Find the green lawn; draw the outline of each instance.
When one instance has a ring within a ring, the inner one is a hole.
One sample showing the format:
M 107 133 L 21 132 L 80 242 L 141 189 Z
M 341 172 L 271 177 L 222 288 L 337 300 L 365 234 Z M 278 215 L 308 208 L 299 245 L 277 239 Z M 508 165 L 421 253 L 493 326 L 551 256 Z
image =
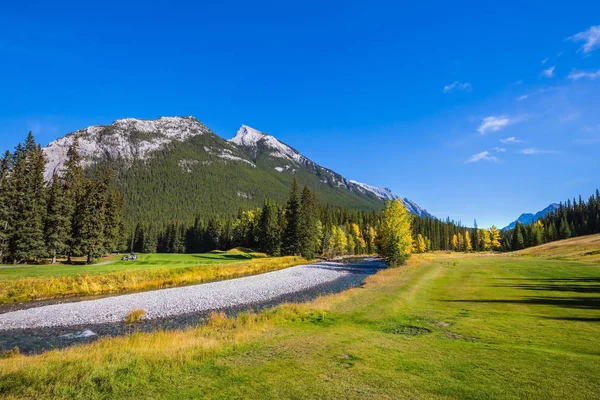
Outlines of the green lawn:
M 514 257 L 445 255 L 414 256 L 406 267 L 385 270 L 370 278 L 364 287 L 320 299 L 307 305 L 281 307 L 277 310 L 225 320 L 217 318 L 207 326 L 182 332 L 139 334 L 123 338 L 103 340 L 94 344 L 32 357 L 19 356 L 0 360 L 0 396 L 32 398 L 245 398 L 350 398 L 573 399 L 600 399 L 600 265 L 580 262 L 530 259 Z
M 115 257 L 115 261 L 108 264 L 96 265 L 68 265 L 64 264 L 48 265 L 40 265 L 20 266 L 0 269 L 0 281 L 6 279 L 13 279 L 25 277 L 33 277 L 54 276 L 54 277 L 75 275 L 80 274 L 102 274 L 125 271 L 145 270 L 158 268 L 165 269 L 190 267 L 204 265 L 212 265 L 230 263 L 240 261 L 246 261 L 252 258 L 249 254 L 239 253 L 232 253 L 177 254 L 138 254 L 138 261 L 121 261 L 122 256 Z

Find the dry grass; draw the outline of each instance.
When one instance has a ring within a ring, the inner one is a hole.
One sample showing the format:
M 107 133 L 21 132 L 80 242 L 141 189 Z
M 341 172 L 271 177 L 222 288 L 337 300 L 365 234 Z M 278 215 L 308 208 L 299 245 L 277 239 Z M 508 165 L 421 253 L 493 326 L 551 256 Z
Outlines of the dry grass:
M 279 257 L 277 258 L 260 258 L 223 264 L 180 268 L 157 268 L 145 270 L 135 270 L 95 275 L 84 274 L 71 276 L 51 277 L 27 277 L 4 281 L 0 285 L 0 303 L 13 303 L 64 297 L 95 295 L 146 290 L 228 279 L 277 270 L 308 262 L 300 257 Z
M 127 324 L 133 324 L 137 323 L 141 321 L 142 317 L 144 317 L 146 313 L 143 309 L 137 309 L 128 313 L 126 317 L 124 322 Z
M 592 262 L 600 262 L 600 234 L 584 236 L 549 243 L 519 251 L 513 254 L 521 256 L 530 256 L 541 257 L 549 259 L 557 259 L 572 260 Z

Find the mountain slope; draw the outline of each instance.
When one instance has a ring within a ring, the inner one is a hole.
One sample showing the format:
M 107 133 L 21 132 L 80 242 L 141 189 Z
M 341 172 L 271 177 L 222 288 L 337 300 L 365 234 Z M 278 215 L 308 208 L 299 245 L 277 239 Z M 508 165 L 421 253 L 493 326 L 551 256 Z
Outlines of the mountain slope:
M 51 143 L 44 151 L 48 160 L 46 178 L 50 179 L 52 174 L 61 170 L 74 137 L 79 137 L 82 159 L 88 173 L 93 175 L 98 168 L 109 167 L 115 172 L 115 184 L 125 196 L 129 224 L 137 222 L 163 224 L 175 220 L 190 222 L 197 216 L 204 217 L 234 215 L 239 208 L 246 209 L 262 206 L 265 198 L 270 198 L 282 203 L 287 199 L 292 181 L 295 176 L 301 186 L 305 184 L 317 192 L 320 203 L 360 210 L 377 210 L 383 206 L 382 197 L 332 171 L 318 165 L 287 145 L 273 137 L 243 125 L 234 138 L 228 141 L 218 136 L 194 117 L 163 117 L 152 121 L 133 119 L 118 120 L 107 126 L 94 126 L 71 133 Z
M 393 200 L 400 199 L 400 197 L 396 195 L 388 188 L 382 188 L 373 186 L 355 181 L 350 181 L 366 191 L 372 192 L 378 197 L 384 200 Z M 430 218 L 435 218 L 434 216 L 411 200 L 407 198 L 402 199 L 402 201 L 407 210 L 411 213 L 418 216 Z
M 516 225 L 517 221 L 523 224 L 528 225 L 542 218 L 547 215 L 547 214 L 556 210 L 559 208 L 559 204 L 553 203 L 547 207 L 540 211 L 534 214 L 530 213 L 525 213 L 520 215 L 518 219 L 514 221 L 502 229 L 503 231 L 513 229 Z

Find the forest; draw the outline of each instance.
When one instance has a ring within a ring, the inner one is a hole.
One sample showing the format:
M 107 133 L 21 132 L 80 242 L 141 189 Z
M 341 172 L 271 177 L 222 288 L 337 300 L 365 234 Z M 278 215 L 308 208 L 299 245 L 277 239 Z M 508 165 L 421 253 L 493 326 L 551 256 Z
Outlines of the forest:
M 558 209 L 549 213 L 542 218 L 527 225 L 518 222 L 513 229 L 503 232 L 502 239 L 502 251 L 515 251 L 559 240 L 600 233 L 600 191 L 598 190 L 585 202 L 580 195 L 578 200 L 574 199 L 559 204 Z
M 40 262 L 45 259 L 51 259 L 51 263 L 56 263 L 58 256 L 64 256 L 70 263 L 73 257 L 85 257 L 85 262 L 90 263 L 95 259 L 109 253 L 123 249 L 123 198 L 118 192 L 111 190 L 111 174 L 109 170 L 102 171 L 97 179 L 86 178 L 81 163 L 76 140 L 69 152 L 65 169 L 59 174 L 55 174 L 50 182 L 44 180 L 45 160 L 41 146 L 37 144 L 33 135 L 29 133 L 24 143 L 17 145 L 14 152 L 7 151 L 0 160 L 0 262 L 24 263 L 29 262 Z

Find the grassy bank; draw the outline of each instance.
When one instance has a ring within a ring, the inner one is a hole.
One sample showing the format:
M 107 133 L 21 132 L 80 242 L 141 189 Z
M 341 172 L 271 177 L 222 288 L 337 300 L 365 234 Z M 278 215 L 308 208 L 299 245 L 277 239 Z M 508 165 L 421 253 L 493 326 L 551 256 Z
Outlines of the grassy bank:
M 227 279 L 276 270 L 307 262 L 300 257 L 278 257 L 274 258 L 260 257 L 240 252 L 207 254 L 163 254 L 141 255 L 139 260 L 134 262 L 118 261 L 107 265 L 87 266 L 40 266 L 0 269 L 0 303 L 11 303 L 74 296 L 84 296 L 145 290 Z
M 413 258 L 407 267 L 386 270 L 368 279 L 365 287 L 322 298 L 306 305 L 289 305 L 257 314 L 244 314 L 232 320 L 215 314 L 207 326 L 182 332 L 160 332 L 99 341 L 93 344 L 31 357 L 13 356 L 0 361 L 0 394 L 7 398 L 435 398 L 487 398 L 592 399 L 600 397 L 600 303 L 600 266 L 588 263 L 493 256 L 427 255 Z

